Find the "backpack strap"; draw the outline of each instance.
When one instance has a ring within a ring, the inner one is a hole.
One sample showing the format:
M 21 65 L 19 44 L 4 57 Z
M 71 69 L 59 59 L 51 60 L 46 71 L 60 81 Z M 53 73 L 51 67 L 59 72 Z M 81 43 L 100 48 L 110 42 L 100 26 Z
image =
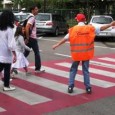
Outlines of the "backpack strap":
M 35 24 L 35 20 L 34 22 L 31 29 L 30 28 L 29 35 L 31 35 L 33 28 Z M 29 16 L 27 20 L 28 21 L 31 17 L 35 17 L 33 16 Z
M 30 30 L 33 30 L 34 24 L 35 26 L 35 20 L 32 26 L 32 29 Z M 32 17 L 35 17 L 33 16 L 29 16 L 27 20 L 28 20 Z

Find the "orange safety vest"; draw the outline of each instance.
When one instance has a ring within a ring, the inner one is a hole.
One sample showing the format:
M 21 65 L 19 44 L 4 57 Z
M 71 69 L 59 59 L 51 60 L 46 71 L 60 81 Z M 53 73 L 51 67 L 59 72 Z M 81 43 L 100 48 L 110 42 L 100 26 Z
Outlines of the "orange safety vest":
M 90 60 L 94 55 L 94 44 L 95 32 L 95 28 L 93 26 L 89 25 L 79 26 L 77 25 L 69 29 L 69 34 L 70 44 L 72 59 L 75 61 L 79 61 Z

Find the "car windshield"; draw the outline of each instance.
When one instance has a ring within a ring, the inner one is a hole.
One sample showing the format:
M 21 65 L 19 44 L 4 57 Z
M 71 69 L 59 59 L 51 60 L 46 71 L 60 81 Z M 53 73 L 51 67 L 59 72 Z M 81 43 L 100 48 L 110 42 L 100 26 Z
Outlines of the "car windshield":
M 46 21 L 50 20 L 50 15 L 44 14 L 46 15 L 42 14 L 38 14 L 36 17 L 36 20 L 42 21 Z
M 95 23 L 104 24 L 108 24 L 112 22 L 112 19 L 108 17 L 96 17 L 94 18 L 93 18 L 92 22 Z

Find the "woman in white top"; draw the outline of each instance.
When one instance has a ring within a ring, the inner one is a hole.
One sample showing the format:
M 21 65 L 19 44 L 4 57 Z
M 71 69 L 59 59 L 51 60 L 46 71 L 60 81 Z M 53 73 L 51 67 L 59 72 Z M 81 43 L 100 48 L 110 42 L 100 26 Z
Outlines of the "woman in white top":
M 3 69 L 4 73 L 4 86 L 3 90 L 6 91 L 16 90 L 15 89 L 15 87 L 10 86 L 10 75 L 11 63 L 16 61 L 16 57 L 15 48 L 16 46 L 14 36 L 13 30 L 14 26 L 13 23 L 14 25 L 14 15 L 11 11 L 7 10 L 5 10 L 5 12 L 4 10 L 0 16 L 0 73 Z
M 23 53 L 24 53 L 25 49 L 29 51 L 32 51 L 29 47 L 25 45 L 24 38 L 24 31 L 25 31 L 23 27 L 21 26 L 17 26 L 15 34 L 16 46 L 16 51 L 15 49 L 17 57 L 17 61 L 16 62 L 12 64 L 12 68 L 11 73 L 12 75 L 13 70 L 16 69 L 20 68 L 24 68 L 24 69 L 26 73 L 26 75 L 30 75 L 32 73 L 28 72 L 28 68 L 27 68 L 29 64 L 28 60 L 26 58 Z

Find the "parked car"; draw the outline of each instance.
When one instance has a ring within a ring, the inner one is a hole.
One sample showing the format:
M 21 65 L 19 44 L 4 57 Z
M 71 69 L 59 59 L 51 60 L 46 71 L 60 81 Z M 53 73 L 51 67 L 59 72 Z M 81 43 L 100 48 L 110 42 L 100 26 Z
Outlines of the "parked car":
M 113 20 L 114 19 L 110 16 L 106 15 L 95 15 L 94 17 L 93 15 L 89 23 L 89 24 L 93 25 L 95 27 L 100 27 L 107 24 L 111 23 Z M 114 37 L 112 33 L 111 34 L 112 28 L 113 27 L 111 27 L 107 29 L 103 31 L 102 30 L 99 34 L 95 35 L 98 37 Z
M 66 21 L 62 16 L 58 14 L 48 13 L 40 13 L 36 16 L 36 20 L 37 32 L 40 33 L 51 33 L 55 35 L 56 36 L 60 35 L 58 34 L 62 32 L 64 33 L 67 33 L 68 31 L 68 25 Z

